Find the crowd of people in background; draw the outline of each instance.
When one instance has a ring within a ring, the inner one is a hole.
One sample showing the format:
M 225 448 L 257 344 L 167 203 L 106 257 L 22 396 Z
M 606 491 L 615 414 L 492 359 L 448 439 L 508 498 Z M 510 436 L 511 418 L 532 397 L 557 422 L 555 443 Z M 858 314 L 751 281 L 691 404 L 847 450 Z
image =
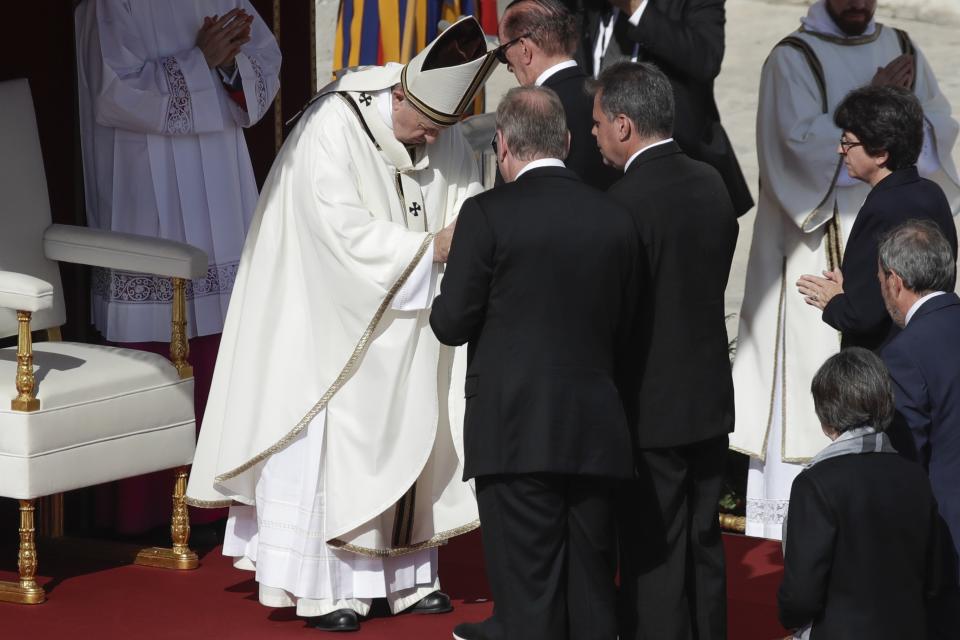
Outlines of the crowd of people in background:
M 514 0 L 503 11 L 492 51 L 474 18 L 461 18 L 409 62 L 348 72 L 318 94 L 289 134 L 259 199 L 241 131 L 262 118 L 278 89 L 280 54 L 275 38 L 245 0 L 197 2 L 193 23 L 167 5 L 87 0 L 77 7 L 78 61 L 88 224 L 187 241 L 210 253 L 211 271 L 189 292 L 192 335 L 224 335 L 188 492 L 191 505 L 231 507 L 224 552 L 256 574 L 263 605 L 292 607 L 321 631 L 355 631 L 375 598 L 386 598 L 392 612 L 443 613 L 452 609 L 437 576 L 437 546 L 480 525 L 495 612 L 487 621 L 456 626 L 458 640 L 715 640 L 727 637 L 726 574 L 718 511 L 728 447 L 749 455 L 746 534 L 784 540 L 785 575 L 779 594 L 780 620 L 800 638 L 950 638 L 960 626 L 960 298 L 955 294 L 960 181 L 951 155 L 959 130 L 930 67 L 908 34 L 875 21 L 876 0 L 818 0 L 769 54 L 760 77 L 757 137 L 760 183 L 734 364 L 730 360 L 723 301 L 742 216 L 755 205 L 713 99 L 724 51 L 725 0 Z M 136 274 L 95 275 L 93 320 L 109 342 L 166 340 L 155 318 L 165 292 Z M 519 81 L 498 106 L 493 149 L 499 168 L 495 187 L 486 192 L 458 122 L 498 61 Z

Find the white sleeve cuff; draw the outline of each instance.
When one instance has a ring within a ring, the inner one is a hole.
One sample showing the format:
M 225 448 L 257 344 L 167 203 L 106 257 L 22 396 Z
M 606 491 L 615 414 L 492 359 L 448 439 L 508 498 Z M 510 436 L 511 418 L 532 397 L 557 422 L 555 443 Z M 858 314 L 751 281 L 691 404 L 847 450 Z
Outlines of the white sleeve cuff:
M 234 84 L 239 73 L 239 66 L 236 64 L 234 64 L 232 72 L 228 74 L 223 68 L 218 66 L 217 70 L 223 82 L 228 85 L 232 85 Z
M 393 299 L 391 305 L 392 309 L 398 311 L 411 311 L 425 309 L 431 306 L 433 298 L 433 291 L 437 277 L 437 267 L 433 264 L 434 252 L 434 244 L 431 242 L 421 259 Z
M 916 164 L 919 175 L 926 177 L 933 175 L 942 167 L 937 153 L 936 142 L 932 130 L 932 126 L 928 121 L 924 120 L 924 134 L 921 152 L 919 156 Z
M 630 16 L 629 21 L 633 26 L 639 26 L 639 23 L 648 3 L 648 0 L 643 0 L 643 1 L 635 12 Z

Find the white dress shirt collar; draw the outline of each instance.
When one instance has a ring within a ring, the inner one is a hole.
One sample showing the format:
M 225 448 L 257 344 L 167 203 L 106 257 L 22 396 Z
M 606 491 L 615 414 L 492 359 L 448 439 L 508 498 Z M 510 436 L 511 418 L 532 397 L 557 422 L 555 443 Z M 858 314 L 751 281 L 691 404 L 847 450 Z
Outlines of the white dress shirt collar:
M 566 60 L 550 67 L 541 73 L 536 79 L 534 84 L 537 86 L 542 86 L 547 79 L 563 69 L 577 66 L 577 62 L 574 60 Z
M 924 296 L 919 299 L 911 306 L 906 315 L 904 325 L 908 325 L 911 319 L 922 305 L 927 301 L 933 298 L 947 293 L 943 291 L 935 291 Z
M 630 166 L 637 157 L 644 152 L 654 147 L 663 145 L 668 143 L 673 142 L 673 138 L 671 137 L 649 145 L 641 149 L 636 152 L 629 158 L 624 167 L 624 174 L 628 170 Z
M 517 174 L 514 179 L 515 182 L 523 174 L 533 169 L 544 167 L 565 167 L 565 164 L 560 160 L 556 158 L 543 158 L 541 159 L 533 160 L 523 167 Z

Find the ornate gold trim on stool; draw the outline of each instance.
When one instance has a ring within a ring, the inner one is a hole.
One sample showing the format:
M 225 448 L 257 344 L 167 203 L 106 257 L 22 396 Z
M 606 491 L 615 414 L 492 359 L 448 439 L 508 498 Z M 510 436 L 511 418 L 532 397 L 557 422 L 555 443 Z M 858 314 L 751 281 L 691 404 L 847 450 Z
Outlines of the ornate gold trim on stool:
M 45 601 L 45 591 L 37 583 L 35 579 L 37 567 L 37 556 L 35 542 L 34 513 L 34 500 L 20 500 L 20 523 L 19 534 L 20 540 L 18 556 L 19 582 L 0 582 L 0 601 L 11 602 L 21 604 L 39 604 Z
M 745 533 L 746 527 L 746 517 L 725 513 L 719 513 L 719 523 L 722 530 L 738 533 Z
M 15 411 L 33 412 L 39 409 L 40 401 L 35 397 L 34 392 L 35 381 L 33 369 L 32 339 L 30 327 L 31 311 L 17 311 L 18 325 L 18 337 L 16 387 L 18 394 L 11 402 L 11 409 Z
M 170 354 L 171 360 L 176 368 L 181 379 L 193 377 L 193 370 L 187 359 L 189 355 L 189 344 L 186 332 L 186 309 L 185 280 L 181 278 L 172 278 L 173 286 L 173 301 L 171 331 Z
M 190 529 L 188 508 L 185 501 L 188 473 L 186 466 L 177 469 L 176 474 L 171 525 L 172 548 L 162 548 L 156 547 L 145 549 L 139 552 L 134 563 L 138 565 L 181 570 L 195 569 L 199 563 L 197 554 L 188 547 Z

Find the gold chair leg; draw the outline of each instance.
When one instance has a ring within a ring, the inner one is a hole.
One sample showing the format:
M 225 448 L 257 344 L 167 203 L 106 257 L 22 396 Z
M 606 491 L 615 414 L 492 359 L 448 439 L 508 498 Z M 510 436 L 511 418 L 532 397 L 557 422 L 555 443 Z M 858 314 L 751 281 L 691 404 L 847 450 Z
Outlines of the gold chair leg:
M 0 601 L 10 602 L 22 604 L 38 604 L 45 601 L 45 591 L 37 583 L 35 579 L 37 567 L 37 555 L 35 543 L 34 508 L 34 500 L 20 500 L 20 525 L 19 532 L 20 540 L 18 558 L 19 582 L 0 582 Z
M 39 409 L 41 403 L 35 396 L 34 392 L 35 380 L 33 367 L 32 337 L 30 328 L 31 312 L 27 311 L 17 311 L 18 325 L 18 338 L 16 384 L 18 394 L 11 402 L 11 409 L 15 411 L 31 412 Z
M 188 472 L 186 467 L 180 467 L 176 473 L 171 526 L 172 548 L 162 548 L 156 547 L 142 550 L 136 557 L 135 564 L 170 569 L 187 570 L 196 568 L 199 563 L 197 554 L 191 550 L 188 545 L 190 531 L 189 514 L 185 500 Z
M 189 344 L 186 333 L 186 307 L 185 280 L 181 278 L 173 278 L 173 301 L 170 352 L 171 359 L 181 379 L 193 377 L 193 370 L 187 359 L 189 355 Z

